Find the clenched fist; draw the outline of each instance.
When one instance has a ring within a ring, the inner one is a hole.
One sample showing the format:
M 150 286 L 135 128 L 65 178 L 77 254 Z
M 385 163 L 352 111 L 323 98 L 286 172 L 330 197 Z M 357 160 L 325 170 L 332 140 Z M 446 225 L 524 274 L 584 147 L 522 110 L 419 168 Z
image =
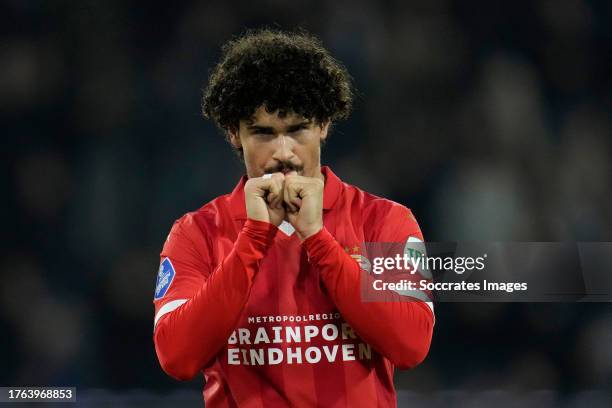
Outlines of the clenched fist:
M 324 182 L 317 178 L 299 176 L 296 172 L 291 172 L 285 175 L 279 172 L 260 177 L 248 179 L 244 187 L 247 215 L 251 219 L 267 222 L 279 226 L 285 218 L 293 225 L 299 238 L 303 240 L 320 231 L 323 227 L 322 213 Z
M 246 209 L 248 218 L 255 220 L 267 222 L 279 226 L 285 218 L 285 214 L 283 184 L 285 176 L 279 172 L 256 178 L 250 178 L 246 183 L 244 188 Z
M 324 182 L 320 179 L 316 178 L 300 176 L 292 172 L 285 175 L 284 186 L 284 202 L 286 206 L 286 216 L 295 229 L 299 237 L 302 241 L 315 234 L 323 228 L 323 222 L 322 215 Z

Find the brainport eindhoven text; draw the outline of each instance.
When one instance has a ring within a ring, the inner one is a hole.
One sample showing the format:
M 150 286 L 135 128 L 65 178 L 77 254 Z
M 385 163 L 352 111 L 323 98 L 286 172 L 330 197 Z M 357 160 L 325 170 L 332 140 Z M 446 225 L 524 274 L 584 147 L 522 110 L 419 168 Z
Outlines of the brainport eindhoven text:
M 318 314 L 335 318 L 328 323 L 315 321 L 328 319 L 316 319 L 317 315 L 289 316 L 293 319 L 282 320 L 282 316 L 265 316 L 268 322 L 289 321 L 302 323 L 287 325 L 263 326 L 252 328 L 239 328 L 233 331 L 228 340 L 227 351 L 227 363 L 231 365 L 259 365 L 332 363 L 338 361 L 370 360 L 372 356 L 372 350 L 370 345 L 361 341 L 349 324 L 342 319 L 338 313 Z M 249 322 L 257 320 L 249 317 Z

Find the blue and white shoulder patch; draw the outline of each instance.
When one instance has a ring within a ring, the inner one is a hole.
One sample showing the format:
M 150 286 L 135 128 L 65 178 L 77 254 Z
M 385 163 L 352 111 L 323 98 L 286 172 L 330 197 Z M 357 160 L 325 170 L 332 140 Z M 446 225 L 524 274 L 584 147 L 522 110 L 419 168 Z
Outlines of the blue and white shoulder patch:
M 167 292 L 175 276 L 175 271 L 170 259 L 166 257 L 163 260 L 160 265 L 157 277 L 154 299 L 155 300 L 161 299 Z

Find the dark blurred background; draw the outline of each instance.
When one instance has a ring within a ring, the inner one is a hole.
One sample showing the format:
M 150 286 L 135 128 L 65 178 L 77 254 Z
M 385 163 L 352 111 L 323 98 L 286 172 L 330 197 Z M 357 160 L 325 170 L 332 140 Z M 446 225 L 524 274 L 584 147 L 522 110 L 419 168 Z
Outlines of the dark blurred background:
M 612 2 L 542 0 L 525 2 L 453 1 L 241 1 L 169 2 L 4 0 L 0 2 L 0 111 L 2 139 L 3 232 L 0 296 L 0 385 L 72 385 L 109 398 L 161 398 L 178 390 L 190 401 L 201 401 L 202 378 L 181 384 L 164 375 L 157 362 L 152 344 L 153 310 L 152 299 L 161 246 L 175 218 L 232 189 L 244 169 L 222 136 L 200 113 L 201 91 L 225 41 L 249 27 L 305 28 L 316 34 L 353 75 L 358 95 L 352 119 L 337 125 L 324 150 L 323 159 L 344 180 L 413 208 L 427 240 L 558 241 L 612 241 L 611 139 L 612 133 Z M 463 400 L 528 395 L 553 405 L 581 406 L 609 401 L 612 390 L 612 306 L 608 304 L 438 304 L 434 341 L 427 361 L 414 371 L 395 374 L 405 402 L 443 401 L 450 396 Z

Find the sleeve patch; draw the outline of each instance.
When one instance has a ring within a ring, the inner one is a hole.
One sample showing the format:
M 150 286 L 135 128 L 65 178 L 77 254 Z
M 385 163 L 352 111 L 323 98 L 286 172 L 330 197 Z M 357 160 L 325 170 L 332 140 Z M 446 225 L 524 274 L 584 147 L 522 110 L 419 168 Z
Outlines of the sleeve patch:
M 427 256 L 425 242 L 417 237 L 410 236 L 406 242 L 404 249 L 404 254 L 407 255 L 410 259 L 423 258 Z M 419 265 L 418 271 L 423 278 L 429 279 L 433 278 L 431 271 Z
M 161 263 L 158 271 L 155 291 L 154 300 L 158 300 L 164 297 L 170 287 L 173 280 L 175 276 L 175 271 L 170 259 L 166 257 Z

